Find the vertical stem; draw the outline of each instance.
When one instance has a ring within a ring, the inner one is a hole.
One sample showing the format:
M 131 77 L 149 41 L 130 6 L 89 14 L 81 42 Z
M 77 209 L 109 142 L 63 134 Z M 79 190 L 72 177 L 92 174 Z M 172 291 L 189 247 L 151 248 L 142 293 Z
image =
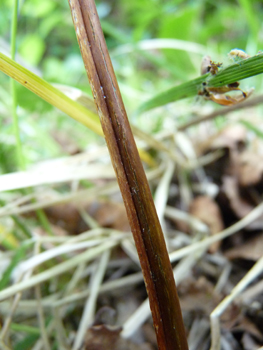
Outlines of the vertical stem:
M 73 20 L 81 52 L 100 119 L 112 162 L 123 198 L 141 265 L 149 298 L 158 345 L 160 350 L 184 350 L 188 349 L 182 317 L 171 265 L 169 259 L 161 227 L 157 215 L 147 179 L 139 156 L 126 113 L 100 24 L 95 5 L 93 0 L 69 0 Z
M 12 113 L 14 133 L 16 141 L 16 148 L 17 164 L 20 169 L 25 169 L 25 164 L 22 151 L 22 147 L 19 129 L 19 126 L 17 112 L 17 100 L 16 83 L 13 78 L 12 80 L 11 78 L 10 84 L 12 99 Z M 17 23 L 18 9 L 18 0 L 14 0 L 13 5 L 12 23 L 11 32 L 11 59 L 15 60 L 16 46 Z
M 26 167 L 25 160 L 22 150 L 22 144 L 20 134 L 18 117 L 17 112 L 17 98 L 16 83 L 14 79 L 11 79 L 10 84 L 11 88 L 12 100 L 12 111 L 13 125 L 16 142 L 16 148 L 17 164 L 20 169 L 25 170 Z M 16 48 L 17 21 L 18 13 L 18 8 L 19 0 L 14 0 L 13 7 L 12 23 L 11 32 L 11 59 L 15 60 Z M 51 228 L 43 210 L 39 209 L 36 212 L 39 220 L 42 225 L 46 230 L 48 232 L 53 235 Z

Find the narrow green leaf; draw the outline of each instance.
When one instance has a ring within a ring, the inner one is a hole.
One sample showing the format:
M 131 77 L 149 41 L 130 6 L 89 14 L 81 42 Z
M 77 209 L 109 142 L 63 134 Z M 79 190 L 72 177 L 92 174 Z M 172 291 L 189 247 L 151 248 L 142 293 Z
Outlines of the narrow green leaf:
M 14 331 L 19 332 L 24 332 L 29 334 L 24 337 L 24 338 L 16 343 L 14 347 L 14 350 L 27 350 L 32 348 L 32 347 L 36 342 L 39 339 L 41 332 L 39 328 L 28 326 L 25 325 L 12 323 L 10 328 Z M 46 329 L 52 320 L 52 317 L 50 316 L 46 319 L 45 323 Z
M 258 54 L 252 57 L 231 65 L 221 70 L 218 74 L 211 76 L 207 79 L 208 86 L 212 87 L 219 87 L 257 75 L 263 73 L 263 53 Z
M 136 112 L 136 114 L 139 114 L 157 107 L 159 107 L 172 102 L 189 97 L 197 95 L 202 86 L 202 84 L 206 79 L 204 78 L 209 76 L 209 74 L 205 75 L 193 80 L 183 84 L 171 88 L 161 93 L 156 95 L 151 99 L 147 101 L 140 106 Z
M 10 280 L 11 275 L 13 271 L 13 270 L 17 265 L 24 257 L 28 246 L 27 244 L 22 244 L 17 250 L 11 261 L 9 265 L 3 274 L 3 275 L 0 281 L 0 290 L 3 290 L 8 284 Z
M 151 99 L 147 101 L 140 106 L 136 112 L 138 114 L 164 105 L 184 98 L 191 97 L 197 95 L 202 88 L 203 83 L 210 87 L 220 87 L 229 84 L 263 73 L 263 52 L 257 55 L 242 61 L 238 63 L 233 64 L 219 71 L 217 75 L 212 75 L 208 73 L 188 82 L 171 88 L 161 93 L 156 95 Z
M 34 335 L 40 335 L 40 330 L 39 328 L 26 325 L 22 324 L 12 323 L 11 324 L 10 328 L 15 331 L 18 332 L 22 332 Z
M 14 346 L 14 350 L 27 350 L 32 348 L 32 347 L 36 342 L 39 338 L 39 335 L 33 334 L 27 335 L 24 339 L 19 342 Z
M 85 108 L 65 95 L 53 86 L 31 72 L 6 56 L 0 52 L 0 70 L 46 101 L 59 109 L 74 119 L 83 124 L 93 131 L 99 135 L 103 136 L 103 134 L 98 116 L 94 113 Z
M 87 109 L 77 102 L 74 101 L 50 84 L 6 56 L 0 52 L 0 70 L 43 99 L 69 116 L 87 127 L 99 135 L 104 137 L 98 115 L 91 110 Z M 144 150 L 140 150 L 141 159 L 147 163 L 153 165 L 154 163 L 150 156 Z

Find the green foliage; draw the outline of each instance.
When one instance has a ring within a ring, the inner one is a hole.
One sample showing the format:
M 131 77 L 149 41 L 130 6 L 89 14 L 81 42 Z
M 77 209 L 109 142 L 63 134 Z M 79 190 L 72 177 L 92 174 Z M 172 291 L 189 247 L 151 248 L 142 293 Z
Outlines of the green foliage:
M 250 77 L 263 73 L 263 54 L 258 54 L 253 57 L 249 58 L 238 63 L 233 64 L 221 70 L 215 75 L 207 74 L 196 79 L 189 81 L 188 82 L 171 88 L 163 92 L 158 94 L 152 98 L 141 105 L 136 113 L 141 113 L 149 110 L 172 102 L 199 94 L 203 90 L 204 84 L 208 87 L 220 87 L 225 86 Z
M 20 341 L 15 345 L 14 350 L 27 350 L 31 348 L 36 342 L 39 338 L 39 335 L 33 334 L 29 334 L 31 335 L 27 335 L 22 341 Z
M 132 122 L 150 134 L 166 129 L 175 130 L 179 123 L 189 121 L 198 93 L 204 80 L 211 86 L 220 86 L 261 73 L 262 55 L 258 55 L 258 50 L 263 49 L 263 34 L 262 27 L 263 11 L 262 0 L 224 0 L 215 2 L 210 0 L 117 0 L 107 1 L 103 0 L 96 3 L 115 70 L 127 110 Z M 81 124 L 67 117 L 66 113 L 77 119 L 79 113 L 85 118 L 87 111 L 75 101 L 67 101 L 69 106 L 62 114 L 60 107 L 64 101 L 60 92 L 52 88 L 51 84 L 58 83 L 81 90 L 91 96 L 91 91 L 79 50 L 67 0 L 60 1 L 56 0 L 26 0 L 20 2 L 17 20 L 16 59 L 20 65 L 49 83 L 45 85 L 42 79 L 36 80 L 40 87 L 45 86 L 45 93 L 57 103 L 61 98 L 58 110 L 22 86 L 15 83 L 16 98 L 11 93 L 9 78 L 0 71 L 0 175 L 19 170 L 19 163 L 16 153 L 17 142 L 12 121 L 12 113 L 16 110 L 23 154 L 27 167 L 42 160 L 65 156 L 68 152 L 59 141 L 66 135 L 67 142 L 73 144 L 75 150 L 85 150 L 93 141 L 105 143 L 99 136 Z M 13 0 L 1 0 L 0 9 L 0 53 L 8 55 L 10 49 Z M 200 76 L 200 62 L 206 53 L 215 61 L 224 63 L 224 69 L 217 76 Z M 22 244 L 13 254 L 10 264 L 2 276 L 0 284 L 0 290 L 9 284 L 13 270 L 26 254 L 26 247 Z M 227 57 L 228 52 L 234 48 L 239 48 L 247 51 L 252 58 L 230 67 L 231 63 Z M 19 338 L 14 349 L 30 349 L 40 336 L 28 328 L 23 339 Z M 21 241 L 32 234 L 25 223 L 13 215 L 14 229 L 21 233 Z M 254 86 L 256 93 L 261 93 L 263 77 L 259 76 L 244 82 L 247 89 Z M 254 127 L 253 123 L 244 120 L 240 122 L 259 137 L 263 137 L 262 131 Z M 149 113 L 135 114 L 139 107 L 141 112 L 152 109 L 157 106 L 164 106 Z M 82 181 L 80 186 L 89 187 L 89 183 Z M 5 249 L 13 250 L 13 246 L 5 244 Z M 165 104 L 178 100 L 173 106 Z M 24 330 L 12 327 L 17 333 Z M 13 199 L 17 193 L 8 193 Z M 218 119 L 223 125 L 226 118 Z M 173 40 L 169 45 L 165 39 Z
M 25 245 L 21 245 L 16 251 L 9 265 L 5 271 L 1 279 L 0 284 L 0 290 L 4 289 L 8 284 L 10 280 L 11 276 L 12 273 L 14 269 L 18 264 L 25 256 L 26 250 L 28 246 L 29 245 L 23 244 Z
M 224 62 L 225 67 L 230 64 L 227 54 L 230 50 L 237 47 L 248 51 L 252 57 L 263 47 L 263 37 L 260 27 L 263 12 L 261 0 L 242 0 L 236 1 L 224 0 L 219 3 L 206 0 L 197 1 L 167 0 L 116 0 L 111 2 L 100 1 L 96 2 L 108 45 L 112 55 L 113 62 L 128 113 L 130 115 L 141 105 L 160 92 L 198 78 L 200 73 L 200 64 L 203 54 L 209 54 L 214 61 Z M 51 83 L 57 83 L 75 87 L 91 95 L 71 19 L 68 2 L 50 0 L 42 2 L 35 0 L 27 0 L 19 4 L 17 43 L 17 60 L 27 68 Z M 28 163 L 43 159 L 57 156 L 61 150 L 52 136 L 56 133 L 71 130 L 72 141 L 82 148 L 89 140 L 84 136 L 87 132 L 83 127 L 73 122 L 24 88 L 16 84 L 20 130 L 24 153 Z M 15 161 L 12 150 L 14 143 L 10 117 L 11 97 L 9 102 L 0 92 L 0 121 L 3 126 L 2 131 L 10 141 L 1 145 L 1 172 L 15 170 Z M 10 32 L 13 1 L 3 0 L 1 4 L 0 19 L 0 51 L 5 53 L 10 42 Z M 132 121 L 149 131 L 156 131 L 156 126 L 163 117 L 163 113 L 157 111 L 149 118 L 144 115 L 133 117 Z M 157 49 L 152 39 L 166 39 L 181 40 L 181 47 L 164 47 Z M 150 40 L 153 49 L 141 50 L 136 44 L 141 40 Z M 9 80 L 1 74 L 1 87 L 5 92 L 9 91 Z M 204 45 L 194 52 L 186 48 L 189 42 Z M 261 88 L 260 79 L 255 78 L 252 85 L 257 90 Z M 47 146 L 43 152 L 43 143 Z M 128 44 L 132 45 L 127 52 Z M 79 132 L 83 137 L 80 141 Z M 38 135 L 41 128 L 41 137 Z
M 43 56 L 44 50 L 45 52 L 45 43 L 41 37 L 35 34 L 31 34 L 33 35 L 27 35 L 21 43 L 20 47 L 19 52 L 23 58 L 27 60 L 30 64 L 36 65 L 39 63 Z

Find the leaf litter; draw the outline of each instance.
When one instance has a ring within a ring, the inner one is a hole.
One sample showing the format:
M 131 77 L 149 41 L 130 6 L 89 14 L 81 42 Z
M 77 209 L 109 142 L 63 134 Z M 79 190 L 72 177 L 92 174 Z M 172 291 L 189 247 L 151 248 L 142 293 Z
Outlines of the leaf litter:
M 157 348 L 146 292 L 135 248 L 122 201 L 112 171 L 106 148 L 102 147 L 84 152 L 67 149 L 63 134 L 63 149 L 70 155 L 57 161 L 62 166 L 61 177 L 52 177 L 54 162 L 46 163 L 43 171 L 49 175 L 48 181 L 43 177 L 36 178 L 29 169 L 28 175 L 34 190 L 31 194 L 22 195 L 18 192 L 8 192 L 10 183 L 3 177 L 3 196 L 5 203 L 0 210 L 1 222 L 1 278 L 7 269 L 15 252 L 7 248 L 9 243 L 21 244 L 21 239 L 16 235 L 12 242 L 2 233 L 17 231 L 14 217 L 19 217 L 30 230 L 31 238 L 26 237 L 20 232 L 26 244 L 22 260 L 17 261 L 8 276 L 9 281 L 0 291 L 0 312 L 1 316 L 0 347 L 6 349 L 71 349 L 153 350 Z M 176 279 L 190 350 L 243 349 L 256 350 L 263 346 L 263 286 L 261 281 L 263 273 L 263 210 L 261 205 L 263 192 L 262 141 L 251 135 L 246 128 L 235 122 L 230 123 L 218 132 L 212 122 L 207 122 L 207 128 L 199 126 L 176 135 L 175 131 L 155 136 L 162 148 L 155 154 L 158 160 L 154 168 L 147 167 L 147 173 L 163 228 Z M 35 210 L 42 208 L 54 235 L 50 235 L 39 224 Z M 12 174 L 17 190 L 31 184 L 24 184 L 25 174 Z M 202 166 L 198 160 L 207 156 L 209 161 Z M 143 139 L 145 151 L 152 150 Z M 65 178 L 66 167 L 73 167 Z M 82 172 L 75 176 L 80 164 Z

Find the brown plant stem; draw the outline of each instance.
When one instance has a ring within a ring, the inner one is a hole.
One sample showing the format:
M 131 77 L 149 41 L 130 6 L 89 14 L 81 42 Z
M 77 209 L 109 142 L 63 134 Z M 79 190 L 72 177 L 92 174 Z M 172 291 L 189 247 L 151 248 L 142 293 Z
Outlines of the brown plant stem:
M 138 253 L 149 298 L 159 349 L 164 350 L 184 350 L 188 349 L 181 312 L 172 270 L 163 235 L 150 190 L 131 130 L 121 96 L 100 24 L 95 5 L 93 0 L 69 0 L 73 20 L 82 56 L 86 69 L 103 130 L 124 202 Z

